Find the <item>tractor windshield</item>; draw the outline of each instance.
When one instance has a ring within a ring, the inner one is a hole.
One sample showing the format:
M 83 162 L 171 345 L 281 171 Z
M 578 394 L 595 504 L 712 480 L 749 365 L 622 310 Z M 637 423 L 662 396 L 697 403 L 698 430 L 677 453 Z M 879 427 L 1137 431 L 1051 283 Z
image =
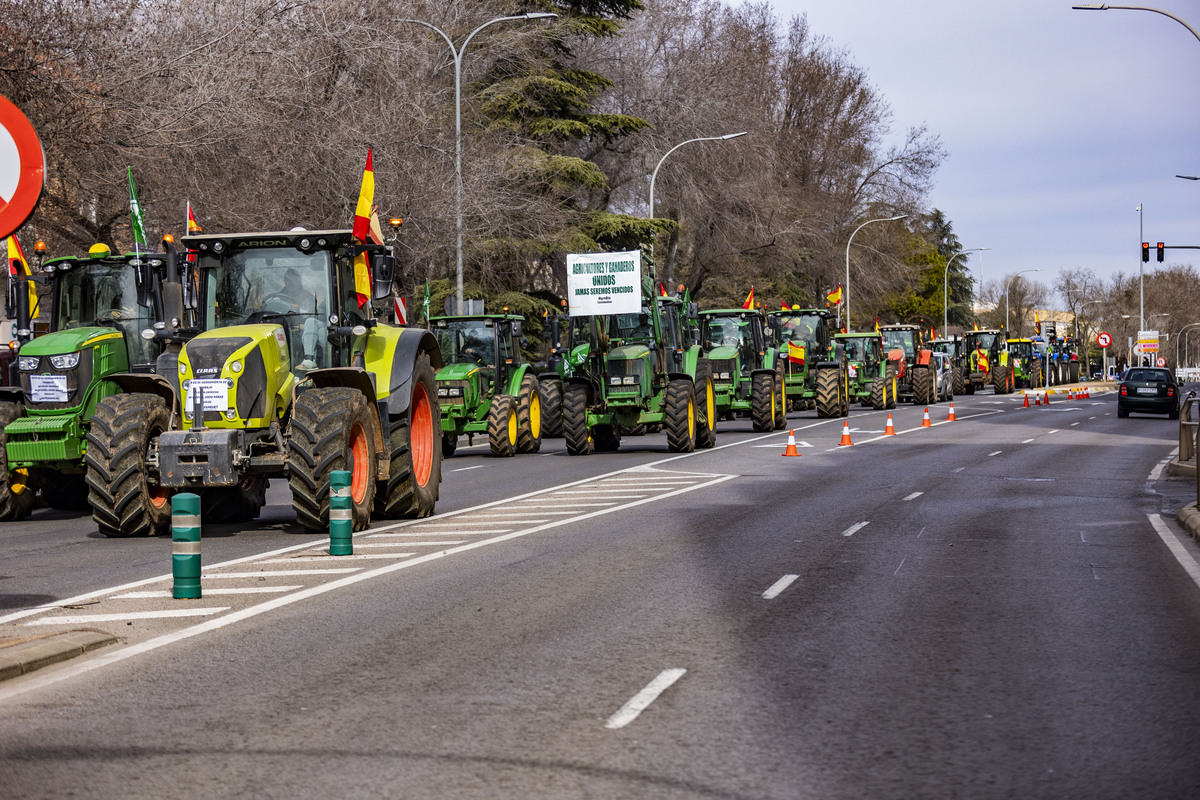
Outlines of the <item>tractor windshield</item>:
M 703 339 L 707 348 L 726 346 L 739 347 L 754 347 L 753 334 L 749 320 L 732 317 L 714 317 L 703 319 Z
M 914 331 L 906 330 L 884 330 L 882 333 L 884 344 L 884 350 L 889 351 L 896 349 L 902 349 L 907 359 L 911 359 L 915 354 L 914 337 Z
M 843 345 L 847 358 L 854 361 L 878 361 L 879 358 L 873 346 L 873 340 L 864 338 L 862 339 L 846 339 L 840 340 Z
M 610 338 L 625 341 L 637 341 L 652 342 L 654 338 L 654 332 L 650 309 L 643 307 L 642 312 L 635 314 L 619 314 L 610 316 Z
M 784 342 L 791 340 L 814 342 L 821 322 L 821 317 L 817 315 L 795 315 L 781 317 L 781 328 L 782 338 Z
M 438 339 L 443 359 L 446 364 L 461 363 L 476 365 L 486 369 L 492 369 L 496 366 L 495 345 L 495 329 L 489 320 L 471 320 L 437 321 L 434 331 Z
M 970 335 L 970 350 L 977 350 L 990 351 L 996 341 L 997 334 L 993 333 L 973 332 Z
M 124 262 L 104 262 L 95 261 L 80 263 L 72 269 L 61 267 L 55 274 L 53 293 L 53 330 L 63 330 L 88 326 L 103 325 L 115 328 L 124 334 L 130 365 L 154 362 L 152 343 L 140 337 L 141 331 L 151 327 L 153 322 L 149 309 L 138 304 L 133 268 Z
M 329 254 L 323 251 L 304 253 L 294 248 L 253 248 L 216 255 L 205 253 L 199 259 L 206 328 L 210 330 L 231 325 L 264 322 L 282 324 L 288 335 L 292 366 L 306 368 L 331 366 L 331 356 L 327 333 L 329 285 Z

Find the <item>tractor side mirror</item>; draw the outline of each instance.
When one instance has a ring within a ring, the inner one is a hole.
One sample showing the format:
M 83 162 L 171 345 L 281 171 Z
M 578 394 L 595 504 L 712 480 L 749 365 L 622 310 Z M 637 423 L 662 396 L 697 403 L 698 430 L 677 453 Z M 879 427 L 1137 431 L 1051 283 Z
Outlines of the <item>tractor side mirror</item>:
M 518 320 L 514 320 L 512 324 L 512 332 L 514 337 L 522 337 L 522 321 Z
M 385 299 L 391 295 L 396 263 L 395 257 L 386 253 L 378 252 L 371 255 L 371 269 L 373 277 L 373 284 L 372 295 L 375 300 Z

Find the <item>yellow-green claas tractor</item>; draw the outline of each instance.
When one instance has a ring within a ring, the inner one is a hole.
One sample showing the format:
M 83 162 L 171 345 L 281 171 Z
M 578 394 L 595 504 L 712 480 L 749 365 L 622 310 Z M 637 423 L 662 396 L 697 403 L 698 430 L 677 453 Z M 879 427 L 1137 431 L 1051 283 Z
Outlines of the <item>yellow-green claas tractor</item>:
M 244 519 L 257 516 L 269 478 L 288 479 L 299 526 L 314 531 L 328 529 L 330 472 L 350 470 L 353 526 L 365 529 L 373 513 L 388 517 L 423 517 L 433 512 L 441 477 L 440 425 L 433 370 L 443 364 L 436 340 L 427 330 L 389 326 L 376 319 L 369 300 L 390 295 L 394 261 L 384 246 L 357 244 L 348 230 L 295 231 L 186 236 L 181 243 L 196 254 L 194 296 L 204 331 L 159 358 L 157 374 L 114 376 L 124 393 L 100 403 L 89 437 L 89 481 L 94 519 L 106 535 L 155 534 L 169 525 L 168 495 L 176 490 L 201 492 L 207 508 L 222 508 L 225 516 Z

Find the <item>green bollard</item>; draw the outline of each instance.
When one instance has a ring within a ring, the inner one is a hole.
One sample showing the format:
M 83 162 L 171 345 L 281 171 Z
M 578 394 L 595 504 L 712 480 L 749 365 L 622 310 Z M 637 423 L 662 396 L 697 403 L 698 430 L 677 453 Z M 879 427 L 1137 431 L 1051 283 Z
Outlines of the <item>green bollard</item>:
M 330 473 L 330 508 L 329 512 L 330 528 L 330 556 L 353 555 L 352 535 L 353 531 L 353 519 L 351 489 L 351 472 L 347 470 L 335 470 Z
M 197 599 L 201 597 L 201 531 L 200 498 L 197 494 L 189 493 L 176 494 L 172 499 L 173 579 L 173 598 L 178 599 Z

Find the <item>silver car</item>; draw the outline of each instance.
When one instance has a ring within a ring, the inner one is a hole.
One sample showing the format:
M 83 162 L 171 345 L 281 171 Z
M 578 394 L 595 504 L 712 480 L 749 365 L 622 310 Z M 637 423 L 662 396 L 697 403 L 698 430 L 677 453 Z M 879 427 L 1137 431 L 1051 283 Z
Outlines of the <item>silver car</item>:
M 936 395 L 939 402 L 943 400 L 949 401 L 953 399 L 953 365 L 949 355 L 941 352 L 933 352 L 932 356 L 934 363 Z

